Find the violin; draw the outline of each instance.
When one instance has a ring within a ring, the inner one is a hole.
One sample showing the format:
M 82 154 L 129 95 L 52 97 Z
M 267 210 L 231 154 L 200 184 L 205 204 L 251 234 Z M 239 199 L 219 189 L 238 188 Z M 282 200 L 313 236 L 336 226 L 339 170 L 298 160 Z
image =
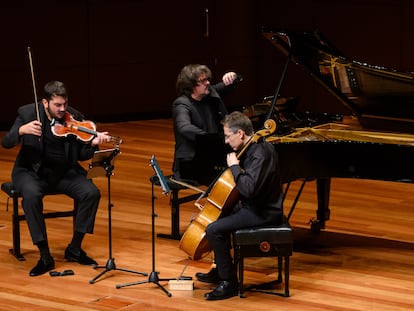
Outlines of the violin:
M 92 141 L 98 134 L 96 130 L 96 125 L 91 121 L 79 121 L 73 118 L 71 114 L 66 111 L 64 117 L 61 121 L 57 122 L 54 119 L 51 125 L 51 129 L 53 134 L 58 137 L 67 137 L 68 135 L 72 135 L 76 136 L 79 140 L 86 143 Z M 31 51 L 30 47 L 27 48 L 31 73 L 35 103 L 36 113 L 37 119 L 40 123 L 40 119 L 39 110 L 36 89 L 34 73 Z M 114 144 L 114 145 L 119 146 L 123 141 L 118 137 L 110 136 L 111 140 Z
M 86 143 L 90 141 L 97 136 L 96 126 L 93 122 L 88 120 L 80 121 L 76 120 L 70 113 L 66 112 L 63 119 L 59 121 L 53 120 L 51 127 L 52 132 L 55 136 L 60 137 L 66 137 L 70 135 L 75 136 L 81 141 Z M 122 144 L 122 139 L 119 137 L 110 136 L 112 142 L 116 145 Z

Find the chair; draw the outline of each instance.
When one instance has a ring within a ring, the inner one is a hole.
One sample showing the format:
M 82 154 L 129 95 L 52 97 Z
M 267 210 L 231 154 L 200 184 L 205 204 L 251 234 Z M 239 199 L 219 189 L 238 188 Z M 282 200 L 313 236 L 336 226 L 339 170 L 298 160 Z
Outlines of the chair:
M 1 190 L 8 195 L 7 206 L 8 211 L 8 202 L 11 197 L 13 203 L 12 222 L 13 248 L 9 250 L 19 261 L 24 261 L 25 259 L 21 253 L 20 246 L 20 221 L 25 220 L 25 215 L 19 215 L 19 198 L 21 198 L 21 194 L 17 191 L 16 191 L 12 182 L 5 182 L 1 184 Z M 76 203 L 74 200 L 74 208 L 69 211 L 44 212 L 44 218 L 55 218 L 72 216 L 75 222 L 76 208 Z M 64 193 L 52 192 L 51 193 L 47 193 L 44 195 L 60 195 Z
M 278 276 L 277 283 L 281 283 L 283 281 L 282 272 L 284 265 L 284 292 L 280 293 L 271 291 L 263 291 L 263 292 L 289 297 L 289 272 L 290 256 L 292 255 L 293 247 L 293 237 L 292 230 L 288 223 L 277 226 L 271 226 L 242 229 L 233 232 L 233 240 L 235 267 L 238 274 L 239 282 L 239 295 L 242 299 L 244 296 L 244 290 L 253 290 L 244 288 L 244 280 L 243 276 L 244 270 L 244 259 L 247 257 L 278 257 Z M 262 290 L 254 290 L 258 291 Z

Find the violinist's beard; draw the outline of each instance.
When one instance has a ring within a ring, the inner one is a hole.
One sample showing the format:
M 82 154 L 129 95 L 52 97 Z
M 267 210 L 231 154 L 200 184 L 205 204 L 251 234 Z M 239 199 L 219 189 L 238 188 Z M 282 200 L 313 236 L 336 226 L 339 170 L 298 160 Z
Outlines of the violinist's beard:
M 64 112 L 63 111 L 62 116 L 60 116 L 56 114 L 52 113 L 52 111 L 48 108 L 47 107 L 47 111 L 51 119 L 60 123 L 64 122 L 64 119 L 66 112 Z

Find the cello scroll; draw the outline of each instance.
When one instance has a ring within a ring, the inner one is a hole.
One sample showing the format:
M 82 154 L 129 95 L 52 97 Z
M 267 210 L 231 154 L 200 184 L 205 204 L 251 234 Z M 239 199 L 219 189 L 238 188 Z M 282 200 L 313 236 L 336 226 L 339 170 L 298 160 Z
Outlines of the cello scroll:
M 272 119 L 267 119 L 264 123 L 264 129 L 258 131 L 254 133 L 250 140 L 244 145 L 237 155 L 238 160 L 244 152 L 249 148 L 252 143 L 257 143 L 260 139 L 270 135 L 275 132 L 275 131 L 277 127 L 276 122 Z
M 274 133 L 276 129 L 277 126 L 275 121 L 272 119 L 267 119 L 264 123 L 264 127 L 263 129 L 256 132 L 253 136 L 254 142 L 257 142 L 260 138 L 268 136 Z

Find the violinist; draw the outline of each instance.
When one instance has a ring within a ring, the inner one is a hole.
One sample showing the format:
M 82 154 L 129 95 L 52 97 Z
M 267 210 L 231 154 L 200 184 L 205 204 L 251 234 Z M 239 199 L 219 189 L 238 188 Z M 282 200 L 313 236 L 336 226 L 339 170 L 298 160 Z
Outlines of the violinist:
M 76 201 L 77 205 L 73 236 L 64 253 L 64 258 L 69 261 L 76 262 L 83 265 L 97 265 L 96 261 L 88 256 L 81 246 L 83 240 L 86 233 L 93 233 L 95 217 L 100 199 L 100 191 L 87 177 L 87 171 L 77 162 L 87 160 L 92 158 L 99 145 L 111 139 L 107 132 L 97 132 L 89 142 L 80 141 L 74 134 L 60 137 L 53 134 L 53 124 L 63 119 L 70 113 L 76 119 L 83 119 L 82 115 L 74 109 L 68 106 L 68 95 L 65 85 L 58 81 L 50 81 L 44 87 L 44 92 L 41 102 L 22 106 L 18 110 L 18 115 L 14 123 L 2 140 L 2 146 L 9 149 L 21 143 L 21 148 L 16 158 L 12 173 L 12 180 L 15 187 L 22 195 L 22 205 L 33 243 L 37 246 L 40 252 L 40 258 L 28 275 L 37 276 L 45 273 L 55 268 L 55 263 L 50 251 L 47 237 L 46 226 L 42 211 L 43 207 L 43 194 L 47 191 L 56 191 L 64 193 Z
M 212 222 L 206 227 L 206 237 L 214 253 L 216 266 L 206 274 L 198 272 L 196 276 L 198 280 L 204 282 L 217 283 L 217 287 L 212 291 L 205 294 L 206 300 L 217 300 L 229 298 L 238 294 L 238 282 L 231 253 L 231 233 L 238 229 L 271 224 L 279 224 L 283 223 L 282 200 L 282 189 L 279 168 L 278 156 L 273 146 L 264 140 L 251 144 L 239 159 L 236 155 L 249 141 L 254 133 L 251 120 L 241 112 L 235 111 L 225 117 L 222 122 L 224 131 L 225 142 L 235 151 L 227 154 L 227 164 L 233 176 L 236 187 L 240 195 L 239 201 L 233 208 L 231 213 Z

